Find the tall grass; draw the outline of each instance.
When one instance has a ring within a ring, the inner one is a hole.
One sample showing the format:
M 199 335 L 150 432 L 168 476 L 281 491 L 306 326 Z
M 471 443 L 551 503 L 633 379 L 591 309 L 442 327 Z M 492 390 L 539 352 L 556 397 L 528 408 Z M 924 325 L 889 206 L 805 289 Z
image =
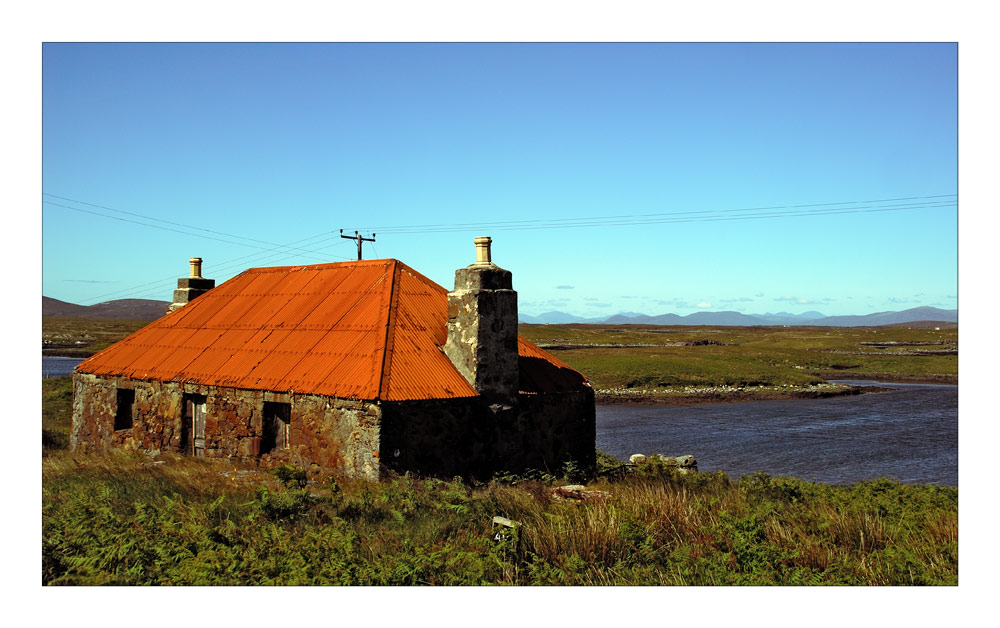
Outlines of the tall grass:
M 828 584 L 957 584 L 957 488 L 909 486 L 885 479 L 840 488 L 760 474 L 734 481 L 722 473 L 680 475 L 668 469 L 591 482 L 590 488 L 607 493 L 595 502 L 556 498 L 554 479 L 479 484 L 402 476 L 382 483 L 330 479 L 301 489 L 296 482 L 216 462 L 169 456 L 158 466 L 140 454 L 118 454 L 105 458 L 56 453 L 43 459 L 43 583 L 48 584 L 180 584 L 593 585 L 740 584 L 773 585 Z M 518 522 L 514 530 L 498 529 L 491 521 L 496 514 Z

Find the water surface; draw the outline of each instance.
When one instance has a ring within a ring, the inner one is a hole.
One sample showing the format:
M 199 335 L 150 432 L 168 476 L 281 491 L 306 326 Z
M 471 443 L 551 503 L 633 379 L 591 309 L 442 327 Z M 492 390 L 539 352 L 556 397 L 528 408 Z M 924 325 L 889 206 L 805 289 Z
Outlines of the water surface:
M 63 377 L 71 375 L 73 370 L 84 358 L 79 358 L 50 356 L 46 356 L 42 355 L 42 377 Z
M 878 384 L 894 388 L 888 392 L 814 400 L 761 401 L 683 406 L 599 405 L 597 409 L 597 448 L 625 460 L 633 453 L 694 454 L 701 471 L 723 470 L 735 477 L 760 470 L 775 475 L 789 475 L 825 483 L 852 483 L 887 475 L 908 483 L 958 484 L 958 453 L 957 386 L 901 384 Z M 877 385 L 875 381 L 843 380 L 837 383 Z

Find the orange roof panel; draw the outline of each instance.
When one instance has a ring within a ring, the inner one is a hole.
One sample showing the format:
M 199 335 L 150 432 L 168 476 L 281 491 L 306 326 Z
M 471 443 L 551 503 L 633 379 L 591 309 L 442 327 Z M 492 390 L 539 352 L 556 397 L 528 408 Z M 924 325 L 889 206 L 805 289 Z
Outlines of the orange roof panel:
M 78 372 L 259 390 L 288 391 L 345 398 L 397 400 L 473 397 L 477 394 L 441 350 L 447 339 L 447 290 L 397 260 L 372 260 L 343 263 L 249 269 L 78 365 Z M 527 392 L 571 390 L 587 384 L 580 374 L 536 346 L 519 338 L 521 390 Z

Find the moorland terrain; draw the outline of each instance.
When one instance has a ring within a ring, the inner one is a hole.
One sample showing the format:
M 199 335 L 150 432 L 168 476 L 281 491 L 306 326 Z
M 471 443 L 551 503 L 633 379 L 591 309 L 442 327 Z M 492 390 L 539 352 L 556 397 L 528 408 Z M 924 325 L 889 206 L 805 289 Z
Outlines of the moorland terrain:
M 488 481 L 395 476 L 378 483 L 330 476 L 307 481 L 304 471 L 286 466 L 267 473 L 251 463 L 121 451 L 103 457 L 67 451 L 72 395 L 71 378 L 43 378 L 42 521 L 42 582 L 46 585 L 788 585 L 955 585 L 958 581 L 958 489 L 878 479 L 849 486 L 833 486 L 759 473 L 734 479 L 721 472 L 680 474 L 677 469 L 652 462 L 630 468 L 600 451 L 598 469 L 588 472 L 567 464 L 560 472 L 497 476 Z
M 42 580 L 45 585 L 258 584 L 461 585 L 668 585 L 672 584 L 851 585 L 958 584 L 958 489 L 878 479 L 849 486 L 834 486 L 758 473 L 734 479 L 721 472 L 684 474 L 655 460 L 633 467 L 598 451 L 598 469 L 583 470 L 570 463 L 560 470 L 498 476 L 486 481 L 398 476 L 377 483 L 330 476 L 307 480 L 305 472 L 288 466 L 269 472 L 243 462 L 119 451 L 105 457 L 68 451 L 72 406 L 71 378 L 42 380 Z M 957 382 L 957 328 L 717 328 L 569 325 L 523 326 L 520 333 L 590 377 L 602 401 L 694 402 L 844 393 L 824 382 L 827 377 L 914 381 Z M 57 340 L 88 356 L 147 322 L 49 317 L 43 319 L 43 339 Z
M 810 397 L 851 394 L 870 389 L 827 383 L 830 379 L 958 384 L 958 326 L 816 327 L 709 327 L 630 325 L 617 326 L 572 324 L 568 325 L 521 325 L 519 333 L 589 377 L 597 393 L 598 403 L 635 402 L 679 403 Z

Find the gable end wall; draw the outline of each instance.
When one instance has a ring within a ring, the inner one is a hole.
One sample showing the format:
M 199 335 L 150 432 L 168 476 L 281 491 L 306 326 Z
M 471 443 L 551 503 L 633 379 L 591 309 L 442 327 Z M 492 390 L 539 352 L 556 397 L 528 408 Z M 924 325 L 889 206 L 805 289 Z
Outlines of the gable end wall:
M 535 394 L 521 393 L 514 405 L 502 406 L 477 399 L 412 401 L 385 403 L 382 410 L 381 460 L 386 467 L 395 471 L 445 477 L 464 476 L 485 479 L 500 471 L 518 473 L 530 469 L 553 473 L 559 473 L 566 462 L 572 461 L 582 468 L 594 468 L 596 427 L 593 389 L 588 387 L 574 392 Z

